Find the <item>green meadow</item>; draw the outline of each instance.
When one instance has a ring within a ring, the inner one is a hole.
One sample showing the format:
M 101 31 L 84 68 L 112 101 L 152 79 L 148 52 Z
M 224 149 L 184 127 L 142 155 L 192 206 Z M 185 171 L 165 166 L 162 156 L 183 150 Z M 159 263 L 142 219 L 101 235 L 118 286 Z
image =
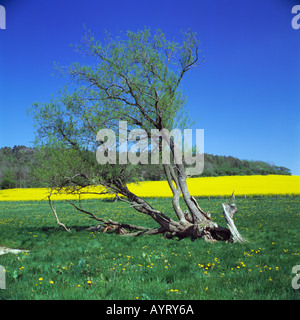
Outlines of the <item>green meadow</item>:
M 222 243 L 208 243 L 201 239 L 194 241 L 187 239 L 179 241 L 166 239 L 162 235 L 133 237 L 125 237 L 115 234 L 87 231 L 86 228 L 97 223 L 78 211 L 66 202 L 54 202 L 60 221 L 72 229 L 70 233 L 64 231 L 56 225 L 55 219 L 46 201 L 0 202 L 0 246 L 31 251 L 18 254 L 5 254 L 0 256 L 0 265 L 4 266 L 6 271 L 6 290 L 0 290 L 0 299 L 43 299 L 47 300 L 58 299 L 146 300 L 255 299 L 300 299 L 300 292 L 292 288 L 291 281 L 295 275 L 292 271 L 293 266 L 300 265 L 299 246 L 300 197 L 260 197 L 256 198 L 236 198 L 239 211 L 234 218 L 239 231 L 247 240 L 247 244 Z M 124 202 L 85 200 L 81 205 L 102 217 L 124 222 L 153 226 L 153 221 L 133 210 Z M 205 210 L 209 210 L 214 220 L 221 225 L 225 226 L 221 205 L 226 199 L 215 198 L 211 199 L 199 199 L 200 206 Z M 172 212 L 171 199 L 148 199 L 149 203 L 166 212 Z

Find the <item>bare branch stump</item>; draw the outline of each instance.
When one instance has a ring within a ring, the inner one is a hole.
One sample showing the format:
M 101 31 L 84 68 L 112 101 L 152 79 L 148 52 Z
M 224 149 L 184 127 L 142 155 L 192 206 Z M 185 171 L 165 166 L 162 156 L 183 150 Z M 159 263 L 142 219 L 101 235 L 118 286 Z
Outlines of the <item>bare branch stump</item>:
M 234 223 L 233 219 L 233 215 L 238 211 L 236 205 L 234 204 L 222 203 L 224 217 L 226 221 L 228 227 L 231 233 L 233 242 L 245 243 L 246 241 L 241 235 L 237 229 Z

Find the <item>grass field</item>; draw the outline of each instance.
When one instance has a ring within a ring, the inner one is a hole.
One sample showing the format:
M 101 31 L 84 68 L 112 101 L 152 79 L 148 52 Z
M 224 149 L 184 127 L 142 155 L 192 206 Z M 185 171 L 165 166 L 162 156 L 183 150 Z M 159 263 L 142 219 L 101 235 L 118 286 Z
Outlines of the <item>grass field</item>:
M 77 212 L 66 201 L 56 201 L 55 205 L 61 221 L 71 228 L 72 232 L 68 233 L 58 228 L 52 213 L 46 201 L 38 201 L 0 202 L 0 246 L 30 250 L 29 253 L 0 255 L 0 264 L 6 268 L 6 290 L 0 290 L 0 299 L 128 299 L 133 300 L 162 299 L 166 300 L 173 299 L 188 300 L 197 299 L 300 299 L 299 290 L 292 289 L 291 282 L 294 276 L 291 272 L 293 265 L 300 265 L 299 246 L 300 197 L 280 197 L 236 198 L 239 211 L 235 219 L 239 231 L 248 240 L 247 244 L 208 243 L 201 239 L 194 241 L 187 239 L 180 241 L 164 239 L 161 235 L 125 238 L 115 234 L 97 233 L 84 230 L 88 226 L 96 223 Z M 121 202 L 114 203 L 107 200 L 84 200 L 83 204 L 85 208 L 95 211 L 100 216 L 113 218 L 119 221 L 153 226 L 153 222 L 137 212 L 128 208 L 128 204 Z M 211 212 L 213 219 L 221 225 L 225 225 L 221 210 L 221 204 L 225 200 L 218 198 L 199 199 L 200 207 Z M 166 198 L 152 199 L 148 200 L 155 207 L 168 213 L 172 211 L 171 200 Z

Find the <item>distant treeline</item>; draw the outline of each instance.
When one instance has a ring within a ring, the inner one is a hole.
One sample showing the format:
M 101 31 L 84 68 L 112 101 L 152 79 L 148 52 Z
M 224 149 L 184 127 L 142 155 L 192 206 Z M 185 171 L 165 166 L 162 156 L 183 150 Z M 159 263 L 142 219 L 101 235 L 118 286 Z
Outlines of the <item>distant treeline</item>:
M 35 165 L 37 165 L 35 157 L 35 150 L 36 149 L 24 146 L 14 146 L 13 148 L 7 147 L 0 148 L 0 189 L 15 188 L 44 187 L 41 182 L 33 179 L 33 175 L 31 173 Z M 237 175 L 265 175 L 270 174 L 289 175 L 291 174 L 290 169 L 282 166 L 278 166 L 261 161 L 255 161 L 243 160 L 230 156 L 220 156 L 208 154 L 205 154 L 204 171 L 200 176 L 214 176 Z M 136 169 L 139 173 L 141 180 L 165 180 L 165 175 L 163 171 L 159 166 L 155 166 L 155 171 L 153 165 L 137 165 Z

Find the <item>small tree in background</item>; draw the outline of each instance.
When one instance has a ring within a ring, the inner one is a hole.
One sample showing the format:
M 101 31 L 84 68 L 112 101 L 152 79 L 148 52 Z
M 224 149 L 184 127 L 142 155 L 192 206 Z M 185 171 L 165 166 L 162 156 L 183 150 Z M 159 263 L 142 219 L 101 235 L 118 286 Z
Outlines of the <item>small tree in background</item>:
M 14 176 L 13 172 L 11 170 L 7 170 L 4 175 L 1 181 L 0 186 L 1 189 L 10 189 L 15 188 L 17 183 Z

